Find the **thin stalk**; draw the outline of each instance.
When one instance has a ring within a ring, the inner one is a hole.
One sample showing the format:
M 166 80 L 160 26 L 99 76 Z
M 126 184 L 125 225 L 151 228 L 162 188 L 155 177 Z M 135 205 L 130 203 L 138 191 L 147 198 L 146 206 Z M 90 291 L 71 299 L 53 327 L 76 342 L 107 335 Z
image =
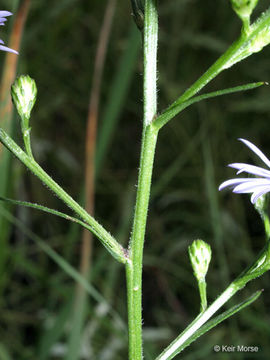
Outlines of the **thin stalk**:
M 189 338 L 204 324 L 211 318 L 213 314 L 221 308 L 239 289 L 233 283 L 210 305 L 207 310 L 199 314 L 191 324 L 170 344 L 155 360 L 168 360 L 174 358 L 176 354 L 182 351 L 182 347 Z
M 57 196 L 89 225 L 90 225 L 92 233 L 96 235 L 97 237 L 103 244 L 115 259 L 122 263 L 126 263 L 127 259 L 126 250 L 122 248 L 122 247 L 109 232 L 108 232 L 84 209 L 68 194 L 45 172 L 39 165 L 35 160 L 30 157 L 12 140 L 4 130 L 0 129 L 0 140 L 13 154 L 15 156 L 47 186 L 53 191 L 53 193 Z
M 154 157 L 158 131 L 152 124 L 152 122 L 156 114 L 157 101 L 156 96 L 156 72 L 157 50 L 158 17 L 157 14 L 157 0 L 145 0 L 145 7 L 144 30 L 144 119 L 139 176 L 133 226 L 130 243 L 130 259 L 126 264 L 127 291 L 128 303 L 129 349 L 129 360 L 142 360 L 142 272 L 143 250 L 146 224 L 150 193 Z
M 251 55 L 259 51 L 265 46 L 269 44 L 269 40 L 265 35 L 268 30 L 270 22 L 270 8 L 265 12 L 251 25 L 249 33 L 242 32 L 238 40 L 235 41 L 222 56 L 220 56 L 216 62 L 190 87 L 162 113 L 162 120 L 158 117 L 156 120 L 158 126 L 163 126 L 169 120 L 166 120 L 166 113 L 174 112 L 175 108 L 193 97 L 197 93 L 222 71 L 227 69 Z
M 222 71 L 227 68 L 231 60 L 245 42 L 246 38 L 242 35 L 238 40 L 233 43 L 229 48 L 203 75 L 190 87 L 171 105 L 172 107 L 189 99 L 200 91 L 204 87 L 214 78 Z
M 262 275 L 270 269 L 270 242 L 267 243 L 250 266 L 247 267 L 227 288 L 205 311 L 200 313 L 186 329 L 155 359 L 158 360 L 169 360 L 173 358 L 182 351 L 190 343 L 193 336 L 223 305 L 233 296 L 239 291 L 245 287 L 248 282 Z
M 244 85 L 238 86 L 231 88 L 216 91 L 200 95 L 192 98 L 183 102 L 178 103 L 172 107 L 172 105 L 162 113 L 156 118 L 154 123 L 159 129 L 165 125 L 166 123 L 188 107 L 193 104 L 204 100 L 238 92 L 241 92 L 254 89 L 263 85 L 268 84 L 264 82 L 257 82 L 255 83 L 251 83 Z
M 24 142 L 26 153 L 27 153 L 29 157 L 33 158 L 33 155 L 31 146 L 31 142 L 30 135 L 31 130 L 28 126 L 26 129 L 22 127 L 23 140 Z
M 200 311 L 202 312 L 206 310 L 207 306 L 207 294 L 206 289 L 207 285 L 205 279 L 205 277 L 198 282 L 199 291 L 200 295 L 200 307 L 201 305 Z

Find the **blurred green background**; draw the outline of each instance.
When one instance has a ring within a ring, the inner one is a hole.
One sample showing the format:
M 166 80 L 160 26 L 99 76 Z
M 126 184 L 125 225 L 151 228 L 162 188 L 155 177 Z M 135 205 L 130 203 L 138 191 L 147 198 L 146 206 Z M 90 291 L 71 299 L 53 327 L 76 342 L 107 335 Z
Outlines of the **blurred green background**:
M 218 193 L 218 185 L 235 174 L 225 166 L 231 162 L 256 162 L 249 149 L 236 140 L 240 137 L 248 139 L 270 155 L 270 89 L 266 85 L 253 91 L 217 98 L 194 105 L 175 118 L 161 131 L 157 149 L 146 238 L 144 264 L 143 304 L 145 360 L 153 359 L 198 314 L 199 296 L 188 259 L 187 248 L 194 239 L 200 238 L 212 244 L 213 257 L 208 276 L 209 301 L 213 300 L 252 260 L 264 243 L 263 226 L 247 195 L 234 195 L 230 192 Z M 78 226 L 38 211 L 19 207 L 4 208 L 1 203 L 0 214 L 4 220 L 6 236 L 1 238 L 0 275 L 0 360 L 59 359 L 117 360 L 127 358 L 127 331 L 121 324 L 126 322 L 126 304 L 124 269 L 113 260 L 95 239 L 91 269 L 91 284 L 103 299 L 91 290 L 81 328 L 74 340 L 71 334 L 76 325 L 76 307 L 73 303 L 76 284 L 60 263 L 62 258 L 78 270 L 82 233 Z M 108 1 L 33 0 L 23 34 L 17 74 L 28 74 L 37 81 L 38 99 L 31 118 L 33 148 L 36 159 L 74 198 L 83 203 L 85 139 L 87 117 L 98 37 Z M 111 31 L 101 88 L 98 133 L 95 208 L 96 218 L 125 245 L 128 241 L 137 180 L 142 122 L 142 56 L 140 35 L 133 23 L 129 1 L 117 0 Z M 231 9 L 229 0 L 159 0 L 158 104 L 160 112 L 195 81 L 240 34 L 241 23 Z M 269 273 L 251 283 L 230 302 L 228 306 L 241 301 L 256 290 L 264 288 L 264 293 L 256 302 L 232 319 L 226 321 L 200 339 L 183 352 L 182 359 L 270 359 L 270 294 Z M 219 75 L 204 91 L 212 91 L 256 81 L 270 81 L 270 46 Z M 70 211 L 16 160 L 12 158 L 12 167 L 9 177 L 9 194 L 12 198 L 39 203 L 66 212 Z M 259 353 L 213 353 L 214 344 L 259 346 Z M 23 1 L 1 0 L 1 9 L 16 11 Z M 21 145 L 18 116 L 14 113 L 12 126 L 14 136 Z M 1 36 L 7 44 L 14 19 L 10 18 L 7 26 L 1 30 Z M 269 1 L 260 0 L 254 16 L 269 7 Z M 0 53 L 1 72 L 4 67 L 5 53 Z M 49 255 L 50 249 L 60 255 L 60 260 Z M 77 354 L 72 355 L 71 347 L 77 347 Z

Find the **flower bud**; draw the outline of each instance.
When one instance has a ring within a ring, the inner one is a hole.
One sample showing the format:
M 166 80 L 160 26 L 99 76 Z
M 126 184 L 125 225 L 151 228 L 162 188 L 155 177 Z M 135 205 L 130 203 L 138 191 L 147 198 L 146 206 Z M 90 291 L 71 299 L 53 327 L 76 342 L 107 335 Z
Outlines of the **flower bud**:
M 23 75 L 18 77 L 14 83 L 11 88 L 11 93 L 14 105 L 15 105 L 20 116 L 22 120 L 28 122 L 30 118 L 31 111 L 35 103 L 37 94 L 37 89 L 35 81 L 31 77 L 27 75 Z
M 208 270 L 208 267 L 211 260 L 211 246 L 202 240 L 195 240 L 188 248 L 191 264 L 194 271 L 194 274 L 198 281 L 204 279 Z
M 248 24 L 251 15 L 258 2 L 258 0 L 231 0 L 232 5 L 233 9 L 244 23 L 248 21 Z

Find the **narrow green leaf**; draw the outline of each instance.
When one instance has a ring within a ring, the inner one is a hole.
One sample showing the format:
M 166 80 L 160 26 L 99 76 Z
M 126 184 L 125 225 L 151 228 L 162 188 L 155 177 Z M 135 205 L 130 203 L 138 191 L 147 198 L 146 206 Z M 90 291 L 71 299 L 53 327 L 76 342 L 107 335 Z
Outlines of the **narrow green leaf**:
M 261 294 L 264 290 L 258 290 L 248 298 L 242 302 L 232 307 L 226 311 L 209 321 L 196 332 L 183 346 L 183 349 L 188 346 L 199 337 L 203 335 L 210 330 L 219 324 L 223 321 L 235 314 L 246 307 L 251 304 L 258 299 Z
M 35 203 L 33 203 L 22 201 L 6 198 L 0 196 L 0 201 L 3 201 L 11 203 L 16 205 L 23 206 L 36 209 L 44 212 L 52 214 L 65 219 L 79 224 L 84 227 L 90 231 L 91 231 L 91 227 L 87 225 L 87 224 L 80 220 L 64 213 L 58 211 Z
M 13 216 L 10 212 L 5 209 L 0 207 L 0 214 L 4 216 L 8 221 L 12 222 L 15 226 L 19 228 L 21 232 L 27 236 L 39 246 L 59 267 L 68 275 L 74 280 L 82 286 L 90 295 L 93 299 L 100 303 L 104 303 L 109 310 L 108 311 L 115 320 L 121 329 L 126 329 L 125 324 L 120 316 L 112 307 L 107 301 L 88 281 L 85 277 L 84 277 L 73 267 L 61 256 L 55 251 L 44 241 L 38 236 L 30 230 L 20 221 Z
M 225 320 L 251 304 L 256 300 L 257 300 L 263 291 L 264 290 L 259 290 L 253 294 L 248 298 L 242 302 L 234 306 L 228 310 L 217 316 L 211 320 L 210 320 L 199 329 L 185 342 L 173 353 L 167 356 L 166 355 L 167 352 L 171 347 L 182 335 L 181 333 L 156 359 L 157 360 L 169 360 L 174 358 L 178 354 L 182 351 L 199 337 L 203 335 L 210 330 Z M 188 329 L 188 328 L 184 330 L 186 331 Z
M 200 95 L 192 98 L 186 101 L 179 103 L 175 103 L 170 106 L 159 116 L 157 118 L 154 123 L 159 129 L 164 126 L 167 122 L 173 118 L 179 113 L 189 106 L 200 101 L 212 98 L 219 96 L 226 95 L 242 91 L 252 90 L 263 85 L 269 85 L 265 82 L 256 82 L 225 89 Z
M 126 253 L 125 249 L 118 243 L 116 239 L 83 208 L 60 186 L 43 170 L 35 160 L 27 155 L 14 141 L 4 130 L 0 128 L 0 142 L 15 156 L 36 176 L 46 185 L 68 206 L 89 225 L 90 231 L 99 239 L 114 258 L 120 262 L 125 264 L 127 260 Z

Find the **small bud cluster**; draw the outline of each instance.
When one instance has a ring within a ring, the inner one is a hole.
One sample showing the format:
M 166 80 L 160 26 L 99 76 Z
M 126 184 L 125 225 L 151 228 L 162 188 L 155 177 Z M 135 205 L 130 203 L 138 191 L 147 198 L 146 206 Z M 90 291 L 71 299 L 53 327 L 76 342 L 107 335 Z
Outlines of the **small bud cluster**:
M 248 23 L 249 25 L 250 17 L 251 15 L 258 2 L 258 0 L 231 0 L 232 6 L 234 10 L 242 21 L 243 21 L 244 24 Z
M 198 281 L 203 280 L 205 277 L 207 273 L 210 261 L 211 261 L 211 246 L 202 240 L 196 240 L 189 246 L 188 251 L 189 249 L 189 255 L 192 267 L 194 271 L 194 274 Z
M 30 135 L 31 129 L 29 126 L 29 122 L 32 109 L 36 101 L 37 93 L 37 89 L 35 81 L 31 77 L 27 75 L 19 76 L 14 83 L 11 88 L 11 93 L 13 102 L 16 107 L 21 119 L 21 129 L 25 146 L 26 153 L 31 157 L 33 157 L 31 146 Z
M 14 83 L 11 88 L 11 92 L 13 101 L 22 120 L 23 121 L 29 121 L 30 117 L 31 111 L 35 103 L 37 94 L 37 89 L 35 81 L 31 77 L 27 75 L 23 75 L 16 79 Z

